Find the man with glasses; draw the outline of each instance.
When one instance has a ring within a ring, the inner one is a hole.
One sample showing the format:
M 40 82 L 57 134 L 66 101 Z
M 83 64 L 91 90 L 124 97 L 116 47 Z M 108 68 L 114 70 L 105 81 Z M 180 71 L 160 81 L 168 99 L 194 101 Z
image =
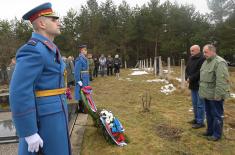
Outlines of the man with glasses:
M 230 93 L 229 92 L 229 74 L 227 64 L 225 60 L 216 54 L 216 49 L 213 45 L 209 44 L 208 44 L 204 46 L 203 51 L 206 58 L 206 60 L 203 64 L 200 71 L 200 80 L 199 93 L 200 97 L 204 98 L 205 100 L 205 107 L 207 122 L 207 131 L 202 135 L 207 136 L 208 140 L 212 141 L 216 141 L 222 138 L 223 123 L 224 107 L 223 109 L 224 100 L 229 97 Z
M 59 50 L 53 41 L 56 36 L 60 34 L 60 24 L 58 20 L 59 17 L 55 15 L 51 7 L 51 3 L 45 3 L 40 5 L 26 13 L 23 17 L 24 20 L 28 20 L 32 23 L 34 31 L 28 42 L 17 51 L 16 60 L 17 61 L 10 85 L 10 102 L 13 119 L 19 139 L 19 145 L 18 154 L 23 155 L 36 154 L 36 152 L 53 155 L 71 155 L 71 151 L 68 128 L 68 115 L 66 98 L 65 93 L 65 77 L 66 73 L 65 68 L 66 67 L 61 57 Z

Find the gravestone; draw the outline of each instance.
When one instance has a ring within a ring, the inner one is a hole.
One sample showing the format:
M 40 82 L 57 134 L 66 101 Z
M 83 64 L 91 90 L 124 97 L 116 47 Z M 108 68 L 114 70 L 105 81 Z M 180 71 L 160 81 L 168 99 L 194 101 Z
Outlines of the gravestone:
M 185 60 L 183 59 L 181 59 L 181 88 L 185 88 Z
M 157 57 L 154 57 L 154 75 L 157 76 Z
M 0 92 L 0 144 L 13 143 L 18 142 L 18 138 L 16 134 L 16 130 L 14 125 L 12 121 L 12 118 L 10 110 L 9 99 L 9 90 L 7 89 L 1 89 Z M 74 100 L 69 102 L 68 107 L 69 124 L 69 128 L 72 129 L 75 121 L 77 117 L 77 112 L 76 114 L 77 108 L 77 104 Z
M 167 78 L 170 79 L 171 67 L 170 63 L 171 63 L 170 57 L 168 57 L 167 60 L 168 71 Z
M 8 89 L 1 89 L 0 92 L 0 112 L 10 111 L 9 100 L 9 93 Z
M 149 66 L 148 59 L 146 59 L 146 68 L 148 71 Z
M 163 72 L 162 61 L 161 56 L 157 57 L 159 58 L 159 77 L 162 78 L 163 78 Z
M 18 142 L 18 138 L 16 134 L 16 130 L 14 125 L 13 124 L 12 120 L 1 120 L 0 123 L 0 144 L 4 144 L 9 143 Z M 5 113 L 4 111 L 3 113 Z
M 18 142 L 18 137 L 16 135 L 16 130 L 13 124 L 10 110 L 9 99 L 9 90 L 7 89 L 1 89 L 0 92 L 0 144 L 4 144 L 9 143 Z

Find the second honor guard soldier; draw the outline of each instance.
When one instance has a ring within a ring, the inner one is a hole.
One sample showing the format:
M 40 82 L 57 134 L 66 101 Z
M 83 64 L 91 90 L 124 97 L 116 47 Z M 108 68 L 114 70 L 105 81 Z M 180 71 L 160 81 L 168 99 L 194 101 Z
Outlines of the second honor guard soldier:
M 80 52 L 79 56 L 76 58 L 75 65 L 75 95 L 75 99 L 78 100 L 79 104 L 79 112 L 86 113 L 86 110 L 82 101 L 81 95 L 80 92 L 81 88 L 85 86 L 88 86 L 90 82 L 89 75 L 89 63 L 87 57 L 86 59 L 87 51 L 87 46 L 85 45 L 81 45 L 80 47 L 79 45 Z
M 60 24 L 58 20 L 59 17 L 54 14 L 51 7 L 51 3 L 45 3 L 28 12 L 23 17 L 24 20 L 28 20 L 32 23 L 34 31 L 32 34 L 31 39 L 17 51 L 16 60 L 17 61 L 10 85 L 10 102 L 13 120 L 16 128 L 16 131 L 19 137 L 18 154 L 21 155 L 35 155 L 39 152 L 46 155 L 71 155 L 71 151 L 68 128 L 67 105 L 65 93 L 65 83 L 64 79 L 65 71 L 65 66 L 57 46 L 53 43 L 54 37 L 60 34 Z

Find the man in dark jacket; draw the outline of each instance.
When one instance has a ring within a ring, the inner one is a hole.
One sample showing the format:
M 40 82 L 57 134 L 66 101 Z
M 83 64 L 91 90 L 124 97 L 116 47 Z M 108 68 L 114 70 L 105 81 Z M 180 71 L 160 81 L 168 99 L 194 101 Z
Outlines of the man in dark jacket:
M 94 64 L 93 77 L 98 77 L 99 63 L 99 61 L 97 57 L 94 57 Z
M 186 69 L 186 80 L 189 84 L 189 89 L 191 90 L 192 106 L 193 104 L 194 119 L 190 122 L 193 124 L 192 127 L 193 128 L 197 129 L 205 126 L 204 124 L 205 110 L 204 100 L 200 98 L 198 93 L 199 87 L 200 73 L 200 69 L 205 59 L 205 58 L 201 52 L 200 51 L 200 47 L 197 45 L 193 45 L 190 49 L 191 56 L 190 57 L 187 64 Z
M 109 54 L 106 61 L 107 67 L 107 76 L 113 75 L 113 59 L 110 54 Z

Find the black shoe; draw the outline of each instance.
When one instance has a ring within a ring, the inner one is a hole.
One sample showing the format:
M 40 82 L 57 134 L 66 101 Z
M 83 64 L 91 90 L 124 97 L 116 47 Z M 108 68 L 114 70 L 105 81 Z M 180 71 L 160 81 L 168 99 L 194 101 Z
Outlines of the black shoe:
M 192 127 L 193 129 L 197 129 L 205 127 L 205 125 L 203 124 L 193 124 Z
M 79 108 L 78 113 L 84 113 L 84 111 L 80 109 Z
M 211 141 L 218 141 L 220 138 L 212 136 L 210 136 L 206 138 L 208 139 L 206 140 Z
M 202 135 L 206 137 L 211 136 L 213 135 L 207 132 L 204 133 Z
M 187 122 L 187 123 L 192 124 L 197 124 L 197 122 L 194 118 L 193 120 Z

